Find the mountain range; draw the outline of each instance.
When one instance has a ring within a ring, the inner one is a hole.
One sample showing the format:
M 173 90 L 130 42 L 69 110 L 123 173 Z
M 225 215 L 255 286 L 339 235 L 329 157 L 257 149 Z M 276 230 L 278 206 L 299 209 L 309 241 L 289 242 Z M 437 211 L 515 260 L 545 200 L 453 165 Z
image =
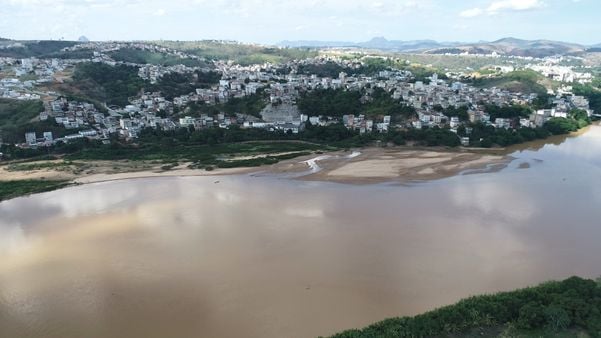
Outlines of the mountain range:
M 278 44 L 279 46 L 294 47 L 329 48 L 349 48 L 372 49 L 395 52 L 415 52 L 431 54 L 443 54 L 447 53 L 454 54 L 490 54 L 495 53 L 508 56 L 543 57 L 557 55 L 580 55 L 588 51 L 596 51 L 601 48 L 601 44 L 589 46 L 566 42 L 546 40 L 525 40 L 514 38 L 505 38 L 490 42 L 483 41 L 474 43 L 454 42 L 439 42 L 432 40 L 416 40 L 408 41 L 388 40 L 382 37 L 378 37 L 365 42 L 354 42 L 332 41 L 325 42 L 315 41 L 284 41 Z

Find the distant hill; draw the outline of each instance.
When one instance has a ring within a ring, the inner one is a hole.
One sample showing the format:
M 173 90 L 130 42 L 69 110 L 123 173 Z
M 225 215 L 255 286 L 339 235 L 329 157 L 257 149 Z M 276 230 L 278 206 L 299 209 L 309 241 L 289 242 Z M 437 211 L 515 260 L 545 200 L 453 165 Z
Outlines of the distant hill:
M 0 44 L 0 57 L 27 58 L 31 57 L 46 58 L 58 57 L 63 58 L 69 58 L 69 55 L 67 55 L 61 51 L 63 48 L 75 46 L 79 42 L 67 41 L 48 40 L 34 41 L 21 41 L 3 40 L 4 44 Z
M 587 49 L 585 46 L 577 44 L 564 42 L 545 40 L 525 40 L 513 38 L 505 38 L 491 42 L 482 42 L 469 44 L 457 45 L 450 48 L 446 47 L 432 49 L 424 52 L 431 54 L 447 54 L 445 53 L 458 54 L 464 53 L 471 54 L 489 54 L 496 53 L 500 55 L 531 57 L 544 57 L 558 55 L 579 55 L 584 53 Z
M 557 55 L 579 55 L 587 51 L 587 47 L 573 43 L 545 40 L 524 40 L 510 37 L 490 42 L 482 41 L 474 43 L 450 42 L 439 42 L 432 40 L 420 40 L 408 41 L 388 40 L 382 37 L 377 37 L 365 42 L 323 41 L 284 41 L 279 43 L 280 46 L 295 47 L 329 48 L 336 47 L 342 47 L 372 49 L 387 51 L 404 52 L 421 52 L 429 54 L 491 54 L 494 52 L 500 55 L 532 57 L 543 57 Z M 588 48 L 601 48 L 601 45 L 595 45 Z
M 278 44 L 279 46 L 290 47 L 331 48 L 344 47 L 353 48 L 376 49 L 381 50 L 402 52 L 407 51 L 414 51 L 458 45 L 460 43 L 442 43 L 432 40 L 414 40 L 410 41 L 388 40 L 383 37 L 376 37 L 368 41 L 364 42 L 332 41 L 315 41 L 311 40 L 291 41 L 283 41 Z
M 588 46 L 587 52 L 593 53 L 597 53 L 601 52 L 601 43 L 597 44 Z

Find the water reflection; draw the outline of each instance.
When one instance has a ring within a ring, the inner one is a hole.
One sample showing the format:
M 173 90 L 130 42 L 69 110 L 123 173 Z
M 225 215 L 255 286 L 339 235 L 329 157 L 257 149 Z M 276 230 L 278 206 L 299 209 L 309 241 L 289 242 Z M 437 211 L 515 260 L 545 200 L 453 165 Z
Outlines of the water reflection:
M 595 126 L 586 134 L 535 150 L 514 151 L 515 162 L 498 173 L 463 175 L 421 184 L 359 186 L 240 176 L 215 178 L 203 177 L 143 179 L 88 185 L 0 203 L 0 337 L 198 337 L 306 337 L 325 335 L 347 328 L 361 326 L 386 317 L 418 313 L 478 293 L 505 290 L 577 274 L 586 277 L 601 275 L 599 256 L 601 185 L 600 178 L 601 128 Z M 518 169 L 523 162 L 530 163 L 530 168 Z

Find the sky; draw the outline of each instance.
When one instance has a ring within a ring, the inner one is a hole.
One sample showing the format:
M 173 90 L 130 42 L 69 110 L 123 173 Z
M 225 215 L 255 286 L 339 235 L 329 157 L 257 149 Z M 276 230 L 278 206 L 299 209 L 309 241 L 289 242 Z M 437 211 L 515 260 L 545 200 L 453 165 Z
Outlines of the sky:
M 190 40 L 219 39 L 271 44 L 284 40 L 350 41 L 357 42 L 366 41 L 374 37 L 384 37 L 391 40 L 407 40 L 430 39 L 440 41 L 460 41 L 464 42 L 491 41 L 506 37 L 529 39 L 547 39 L 589 44 L 601 44 L 601 26 L 597 22 L 601 7 L 600 0 L 201 0 L 0 0 L 0 37 L 25 40 L 42 39 L 59 39 L 74 40 L 83 35 L 92 40 Z

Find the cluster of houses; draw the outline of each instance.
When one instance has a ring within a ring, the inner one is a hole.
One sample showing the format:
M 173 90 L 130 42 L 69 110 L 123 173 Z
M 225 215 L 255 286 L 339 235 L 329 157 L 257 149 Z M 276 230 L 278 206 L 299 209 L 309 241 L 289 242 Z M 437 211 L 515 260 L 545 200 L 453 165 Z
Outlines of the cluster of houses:
M 102 114 L 90 103 L 69 101 L 55 93 L 44 93 L 56 99 L 46 102 L 46 108 L 39 118 L 43 121 L 49 119 L 73 132 L 56 139 L 50 132 L 39 135 L 28 133 L 25 138 L 27 146 L 42 145 L 85 137 L 106 140 L 114 134 L 128 140 L 136 139 L 143 128 L 159 128 L 165 130 L 180 128 L 226 128 L 235 125 L 245 128 L 262 128 L 297 133 L 302 131 L 306 123 L 317 125 L 341 123 L 346 127 L 361 133 L 386 132 L 393 128 L 447 127 L 455 131 L 464 123 L 455 116 L 446 116 L 440 109 L 467 107 L 470 122 L 481 122 L 499 128 L 538 127 L 552 117 L 565 117 L 571 108 L 590 110 L 586 98 L 570 95 L 558 96 L 553 103 L 554 109 L 535 112 L 529 119 L 514 120 L 497 118 L 493 122 L 483 103 L 501 106 L 515 104 L 529 105 L 537 98 L 537 94 L 512 92 L 497 88 L 481 89 L 456 81 L 441 80 L 436 73 L 423 81 L 417 81 L 411 72 L 404 70 L 385 70 L 371 76 L 352 71 L 364 66 L 362 59 L 350 60 L 332 56 L 322 56 L 277 65 L 267 64 L 243 66 L 221 61 L 213 61 L 214 70 L 222 74 L 220 81 L 210 88 L 198 88 L 193 92 L 168 100 L 160 93 L 144 93 L 139 97 L 130 99 L 130 104 L 125 107 L 105 107 L 107 111 Z M 362 92 L 361 102 L 368 102 L 376 87 L 389 94 L 391 98 L 415 109 L 417 113 L 414 118 L 392 122 L 392 116 L 367 117 L 363 115 L 346 114 L 341 118 L 300 113 L 296 103 L 302 94 L 319 89 L 330 89 Z M 15 88 L 25 88 L 30 96 L 39 100 L 39 94 L 33 94 L 39 81 L 52 81 L 55 73 L 83 60 L 42 60 L 32 59 L 16 60 L 4 58 L 0 60 L 0 67 L 14 67 L 15 72 L 39 76 L 38 80 L 28 82 L 10 78 L 0 79 L 0 95 L 14 95 Z M 189 108 L 190 103 L 212 105 L 257 94 L 265 95 L 267 106 L 259 118 L 240 112 L 233 114 L 191 114 Z M 78 44 L 69 50 L 91 49 L 95 52 L 92 61 L 116 64 L 107 53 L 122 48 L 136 48 L 188 57 L 194 57 L 181 52 L 142 43 L 95 43 Z M 210 70 L 181 65 L 169 66 L 139 65 L 139 77 L 155 81 L 169 72 L 185 73 Z M 333 77 L 305 73 L 306 66 L 318 66 L 334 63 L 354 74 L 342 72 Z
M 530 65 L 526 66 L 526 67 L 535 71 L 555 81 L 561 82 L 574 83 L 579 83 L 584 84 L 592 82 L 593 78 L 593 74 L 590 72 L 585 72 L 575 71 L 572 67 L 559 65 L 556 60 L 550 60 L 544 62 Z
M 38 86 L 47 84 L 57 80 L 55 74 L 64 70 L 82 60 L 45 59 L 31 58 L 16 59 L 12 58 L 0 58 L 0 70 L 4 75 L 0 80 L 0 98 L 6 98 L 20 100 L 40 100 L 46 93 L 42 92 L 37 89 Z

